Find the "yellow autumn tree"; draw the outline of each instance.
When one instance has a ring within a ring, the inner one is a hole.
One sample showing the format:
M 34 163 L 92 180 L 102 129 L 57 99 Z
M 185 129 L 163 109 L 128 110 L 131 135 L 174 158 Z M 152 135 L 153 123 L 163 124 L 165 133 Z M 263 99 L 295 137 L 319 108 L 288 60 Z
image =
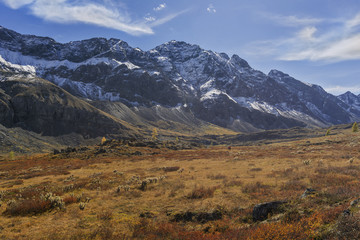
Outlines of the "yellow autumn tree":
M 158 136 L 157 138 L 158 135 L 158 132 L 156 128 L 154 128 L 152 132 L 152 138 L 154 141 L 158 140 Z
M 353 126 L 352 127 L 352 132 L 358 132 L 359 131 L 357 122 L 354 122 Z
M 10 151 L 9 154 L 9 158 L 10 160 L 14 160 L 15 156 L 15 155 L 14 151 Z
M 330 134 L 330 130 L 329 128 L 326 132 L 326 135 L 324 136 L 329 136 Z
M 107 140 L 104 136 L 101 141 L 102 146 Z

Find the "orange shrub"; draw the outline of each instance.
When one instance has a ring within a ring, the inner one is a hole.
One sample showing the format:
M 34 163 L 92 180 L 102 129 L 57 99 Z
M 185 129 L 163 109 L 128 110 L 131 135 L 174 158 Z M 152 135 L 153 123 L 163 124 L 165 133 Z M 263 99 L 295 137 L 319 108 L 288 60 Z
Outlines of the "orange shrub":
M 309 217 L 304 218 L 299 221 L 290 223 L 281 222 L 277 222 L 265 224 L 261 224 L 261 225 L 253 229 L 249 234 L 248 239 L 260 240 L 263 239 L 311 239 L 317 237 L 319 228 L 323 225 L 322 216 L 319 212 L 316 212 Z
M 51 209 L 52 205 L 50 201 L 46 201 L 41 199 L 29 199 L 25 200 L 19 201 L 7 206 L 6 210 L 5 210 L 4 214 L 14 216 L 22 215 L 37 214 L 45 212 Z
M 74 196 L 67 196 L 66 198 L 65 196 L 63 200 L 66 205 L 69 204 L 78 202 L 78 199 Z

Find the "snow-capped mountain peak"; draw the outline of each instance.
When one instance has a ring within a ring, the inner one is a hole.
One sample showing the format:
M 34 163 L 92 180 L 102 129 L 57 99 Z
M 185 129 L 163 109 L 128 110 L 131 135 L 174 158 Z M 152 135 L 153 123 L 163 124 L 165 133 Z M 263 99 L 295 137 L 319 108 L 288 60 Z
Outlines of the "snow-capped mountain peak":
M 160 105 L 168 107 L 187 106 L 187 110 L 193 112 L 195 116 L 207 121 L 236 130 L 280 128 L 298 126 L 322 126 L 350 122 L 360 117 L 360 111 L 350 105 L 358 104 L 354 97 L 336 97 L 325 92 L 320 86 L 304 83 L 278 70 L 271 70 L 268 75 L 254 69 L 243 59 L 236 55 L 230 57 L 226 54 L 203 49 L 199 46 L 181 41 L 170 41 L 147 51 L 132 47 L 127 43 L 118 39 L 95 38 L 61 44 L 50 38 L 20 34 L 4 28 L 0 28 L 0 68 L 15 71 L 30 72 L 55 83 L 71 93 L 81 97 L 96 100 L 120 101 L 130 106 L 149 106 Z
M 236 66 L 242 68 L 251 68 L 247 61 L 246 61 L 238 56 L 239 55 L 234 54 L 234 56 L 233 54 L 230 61 Z

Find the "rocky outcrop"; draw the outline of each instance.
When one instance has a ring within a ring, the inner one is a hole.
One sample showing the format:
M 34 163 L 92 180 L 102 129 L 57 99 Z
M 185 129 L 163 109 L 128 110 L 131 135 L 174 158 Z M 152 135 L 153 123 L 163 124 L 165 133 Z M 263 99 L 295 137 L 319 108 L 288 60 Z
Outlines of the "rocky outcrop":
M 0 123 L 2 123 L 4 125 L 8 126 L 12 124 L 12 119 L 13 121 L 14 114 L 13 110 L 11 106 L 10 98 L 4 91 L 0 89 Z
M 215 210 L 211 212 L 197 212 L 187 211 L 182 213 L 178 213 L 174 214 L 173 221 L 178 222 L 182 221 L 185 222 L 193 221 L 201 223 L 205 223 L 209 221 L 213 221 L 222 219 L 224 214 L 219 210 Z
M 269 215 L 279 211 L 281 206 L 287 202 L 285 201 L 275 201 L 271 202 L 268 202 L 259 204 L 254 207 L 252 215 L 253 217 L 253 221 L 262 221 L 267 219 Z

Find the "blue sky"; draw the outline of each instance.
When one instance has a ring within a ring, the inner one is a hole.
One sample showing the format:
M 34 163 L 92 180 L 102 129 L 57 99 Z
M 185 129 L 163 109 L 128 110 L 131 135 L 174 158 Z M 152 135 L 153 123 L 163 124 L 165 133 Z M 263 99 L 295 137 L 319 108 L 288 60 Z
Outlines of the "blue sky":
M 0 25 L 24 34 L 31 34 L 51 37 L 60 42 L 67 42 L 95 37 L 118 38 L 128 42 L 132 46 L 147 50 L 170 40 L 180 40 L 199 45 L 203 48 L 232 55 L 236 54 L 248 61 L 251 66 L 266 73 L 273 69 L 278 69 L 302 81 L 321 85 L 327 91 L 336 95 L 349 90 L 357 94 L 360 92 L 360 5 L 358 0 L 270 0 L 180 0 L 66 0 L 0 0 Z

